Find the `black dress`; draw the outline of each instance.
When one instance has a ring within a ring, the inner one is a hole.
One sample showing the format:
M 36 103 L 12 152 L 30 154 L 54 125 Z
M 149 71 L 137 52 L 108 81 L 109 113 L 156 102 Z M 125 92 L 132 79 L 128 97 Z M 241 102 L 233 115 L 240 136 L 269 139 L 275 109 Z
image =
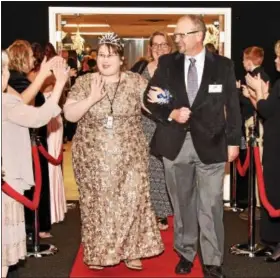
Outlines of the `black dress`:
M 39 152 L 40 161 L 42 182 L 42 186 L 39 206 L 38 210 L 39 214 L 39 228 L 41 232 L 46 232 L 50 231 L 51 227 L 50 202 L 49 176 L 48 165 L 48 161 Z M 9 85 L 13 88 L 19 93 L 21 93 L 30 85 L 30 81 L 27 79 L 26 74 L 11 70 L 10 73 Z M 27 232 L 31 232 L 32 230 L 34 219 L 34 212 L 25 207 L 25 220 L 26 224 Z M 37 129 L 37 133 L 40 137 L 40 140 L 45 149 L 48 150 L 47 145 L 47 125 Z M 38 107 L 44 104 L 45 100 L 43 95 L 40 91 L 35 98 L 35 106 Z M 33 186 L 30 190 L 26 190 L 24 194 L 28 199 L 33 199 L 34 188 Z M 29 129 L 30 132 L 33 129 Z
M 248 187 L 249 171 L 247 171 L 246 175 L 243 177 L 239 175 L 237 170 L 237 202 L 240 207 L 248 207 Z M 239 88 L 240 104 L 242 119 L 242 131 L 244 139 L 246 140 L 246 133 L 245 122 L 254 115 L 255 109 L 251 102 L 247 97 L 243 96 L 242 90 Z M 249 72 L 252 77 L 256 76 L 260 74 L 261 79 L 266 82 L 271 80 L 268 75 L 265 71 L 263 67 L 260 66 L 256 68 L 251 72 Z M 247 148 L 242 147 L 242 142 L 241 144 L 240 153 L 239 157 L 243 164 L 245 160 L 247 152 Z M 259 132 L 259 124 L 257 123 L 255 129 L 258 138 Z M 257 121 L 261 119 L 260 115 L 258 113 Z
M 279 164 L 280 152 L 280 80 L 278 80 L 274 86 L 266 101 L 261 99 L 257 104 L 257 109 L 258 111 L 264 119 L 264 138 L 263 161 L 263 169 L 266 192 L 269 201 L 275 209 L 280 209 L 280 168 Z M 271 218 L 266 210 L 262 208 L 262 213 L 260 225 L 260 235 L 262 240 L 273 243 L 280 243 L 280 218 Z

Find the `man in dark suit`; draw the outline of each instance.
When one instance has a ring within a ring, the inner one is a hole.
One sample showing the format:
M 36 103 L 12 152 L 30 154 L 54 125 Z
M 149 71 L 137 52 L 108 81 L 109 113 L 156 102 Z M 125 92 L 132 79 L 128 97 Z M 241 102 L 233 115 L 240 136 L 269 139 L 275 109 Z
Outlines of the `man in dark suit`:
M 174 210 L 174 224 L 175 242 L 174 247 L 180 256 L 180 260 L 175 269 L 176 274 L 185 274 L 191 272 L 196 253 L 200 226 L 200 243 L 204 265 L 203 269 L 206 277 L 223 277 L 222 268 L 224 245 L 223 210 L 223 180 L 226 161 L 232 161 L 238 156 L 241 137 L 241 119 L 239 101 L 235 82 L 236 82 L 232 60 L 209 52 L 203 46 L 206 29 L 205 24 L 200 16 L 194 15 L 188 15 L 179 19 L 174 34 L 175 41 L 178 46 L 179 52 L 162 56 L 159 61 L 158 67 L 144 95 L 144 104 L 160 122 L 158 125 L 151 143 L 151 150 L 154 154 L 163 156 L 167 184 Z M 163 95 L 159 103 L 155 103 L 150 97 L 154 90 Z

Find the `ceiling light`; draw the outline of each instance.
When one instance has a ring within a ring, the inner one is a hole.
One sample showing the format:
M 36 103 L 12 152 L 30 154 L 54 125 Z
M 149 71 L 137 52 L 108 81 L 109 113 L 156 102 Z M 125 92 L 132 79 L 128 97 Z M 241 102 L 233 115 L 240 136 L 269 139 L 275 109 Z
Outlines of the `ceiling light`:
M 65 24 L 64 27 L 110 27 L 110 25 L 106 24 Z
M 109 33 L 107 32 L 79 32 L 80 35 L 103 35 Z M 73 32 L 70 34 L 77 34 L 77 32 Z
M 168 28 L 174 28 L 178 25 L 172 24 L 167 25 Z
M 149 38 L 136 38 L 130 37 L 132 38 L 123 38 L 123 40 L 126 40 L 124 41 L 129 40 L 149 40 Z

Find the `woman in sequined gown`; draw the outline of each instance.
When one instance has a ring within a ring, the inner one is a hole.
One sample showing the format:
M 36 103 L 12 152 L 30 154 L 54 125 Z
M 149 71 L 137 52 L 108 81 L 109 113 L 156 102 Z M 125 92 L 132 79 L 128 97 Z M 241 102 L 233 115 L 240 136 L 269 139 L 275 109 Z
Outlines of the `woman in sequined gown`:
M 99 73 L 87 74 L 79 77 L 69 93 L 64 109 L 66 120 L 79 123 L 73 141 L 72 151 L 73 155 L 73 167 L 80 194 L 80 203 L 82 227 L 82 240 L 84 251 L 84 261 L 90 268 L 101 269 L 106 266 L 117 265 L 123 260 L 128 268 L 142 269 L 141 258 L 151 257 L 160 254 L 164 249 L 150 200 L 148 173 L 148 147 L 141 123 L 141 96 L 146 88 L 148 82 L 138 74 L 120 71 L 123 54 L 123 48 L 120 44 L 100 43 L 98 49 L 97 64 L 99 69 Z M 113 122 L 108 116 L 113 117 Z

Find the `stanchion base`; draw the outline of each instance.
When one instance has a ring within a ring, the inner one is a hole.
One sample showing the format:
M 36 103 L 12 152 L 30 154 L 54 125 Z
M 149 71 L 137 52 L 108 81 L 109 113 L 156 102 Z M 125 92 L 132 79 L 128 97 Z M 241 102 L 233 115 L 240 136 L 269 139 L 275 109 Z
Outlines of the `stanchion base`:
M 230 253 L 234 255 L 238 255 L 252 257 L 259 257 L 268 256 L 272 254 L 272 249 L 268 247 L 266 247 L 260 244 L 254 244 L 256 245 L 252 248 L 247 244 L 235 244 L 237 245 L 233 245 L 230 249 Z
M 238 207 L 232 206 L 234 207 L 224 207 L 224 210 L 227 211 L 238 212 L 239 213 L 244 211 L 244 209 Z
M 37 251 L 35 250 L 34 246 L 28 246 L 27 249 L 27 257 L 42 258 L 42 257 L 55 255 L 58 251 L 58 249 L 56 246 L 49 244 L 40 244 Z
M 67 203 L 67 209 L 75 209 L 77 205 L 76 203 Z

